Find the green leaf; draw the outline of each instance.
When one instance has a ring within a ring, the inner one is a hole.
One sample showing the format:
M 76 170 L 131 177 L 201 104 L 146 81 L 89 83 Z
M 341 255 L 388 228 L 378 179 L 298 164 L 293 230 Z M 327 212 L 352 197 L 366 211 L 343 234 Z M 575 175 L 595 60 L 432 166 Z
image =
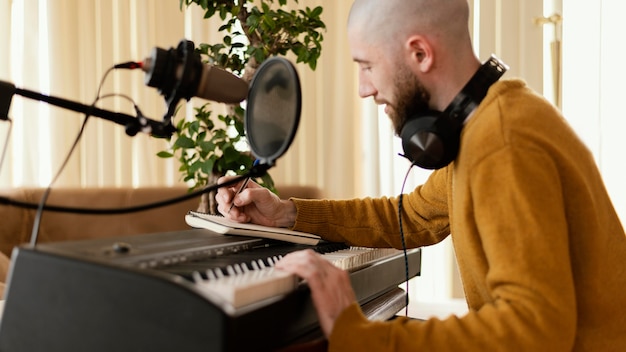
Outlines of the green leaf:
M 204 163 L 205 162 L 199 161 L 195 161 L 189 168 L 189 172 L 194 173 L 198 171 L 203 167 Z
M 213 152 L 216 148 L 216 145 L 210 141 L 203 141 L 199 143 L 198 144 L 199 148 L 203 151 Z
M 222 7 L 221 9 L 220 7 L 220 16 L 221 20 L 225 20 L 227 16 L 229 13 L 227 8 L 226 7 Z
M 215 159 L 213 158 L 208 158 L 202 165 L 202 171 L 207 174 L 209 174 L 213 173 L 214 163 L 215 165 Z
M 259 23 L 259 17 L 253 14 L 251 14 L 247 19 L 246 25 L 250 27 L 251 27 L 252 30 L 254 30 L 258 27 Z
M 186 136 L 181 136 L 176 140 L 175 145 L 176 145 L 182 148 L 193 148 L 195 147 L 195 143 L 193 140 Z
M 310 17 L 317 18 L 319 18 L 323 11 L 323 8 L 321 6 L 317 6 L 311 13 L 310 11 Z

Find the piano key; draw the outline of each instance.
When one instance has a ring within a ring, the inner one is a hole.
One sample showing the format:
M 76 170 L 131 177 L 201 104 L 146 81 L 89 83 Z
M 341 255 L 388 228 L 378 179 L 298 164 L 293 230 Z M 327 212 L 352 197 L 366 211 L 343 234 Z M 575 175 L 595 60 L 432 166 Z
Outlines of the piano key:
M 228 277 L 221 280 L 209 281 L 205 281 L 201 287 L 209 292 L 216 294 L 235 308 L 243 307 L 249 304 L 261 301 L 265 299 L 288 293 L 295 289 L 298 283 L 297 277 L 286 272 L 278 270 L 274 268 L 268 268 L 257 271 L 244 275 Z
M 209 269 L 210 270 L 206 270 L 206 272 L 208 279 L 213 280 L 217 279 L 217 278 L 213 272 L 213 271 Z M 202 277 L 200 275 L 198 278 L 194 277 L 194 280 L 195 282 L 202 281 Z
M 265 266 L 265 262 L 257 261 L 258 269 L 239 274 L 233 274 L 212 280 L 206 280 L 196 277 L 194 279 L 197 288 L 210 295 L 214 295 L 236 309 L 260 301 L 289 293 L 297 287 L 299 279 L 295 276 L 274 268 L 274 264 L 279 260 L 278 255 L 267 259 L 272 264 Z M 395 249 L 383 249 L 359 248 L 355 247 L 322 254 L 322 257 L 331 262 L 336 266 L 344 270 L 356 270 L 368 264 L 386 257 L 397 254 L 399 251 Z

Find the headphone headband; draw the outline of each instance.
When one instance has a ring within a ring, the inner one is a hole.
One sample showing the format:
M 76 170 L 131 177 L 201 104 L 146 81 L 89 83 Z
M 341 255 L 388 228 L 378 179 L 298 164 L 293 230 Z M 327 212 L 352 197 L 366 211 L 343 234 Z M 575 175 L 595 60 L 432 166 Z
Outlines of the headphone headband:
M 407 121 L 402 128 L 400 135 L 405 155 L 412 163 L 426 169 L 437 169 L 447 165 L 457 157 L 460 140 L 460 136 L 464 121 L 480 103 L 486 95 L 489 88 L 494 83 L 508 70 L 508 66 L 493 55 L 483 64 L 482 64 L 472 77 L 443 112 L 430 110 L 422 112 Z
M 444 111 L 444 114 L 448 116 L 455 121 L 462 124 L 465 119 L 480 103 L 486 95 L 488 90 L 492 84 L 499 80 L 502 75 L 510 68 L 503 62 L 493 55 L 489 58 L 477 71 Z

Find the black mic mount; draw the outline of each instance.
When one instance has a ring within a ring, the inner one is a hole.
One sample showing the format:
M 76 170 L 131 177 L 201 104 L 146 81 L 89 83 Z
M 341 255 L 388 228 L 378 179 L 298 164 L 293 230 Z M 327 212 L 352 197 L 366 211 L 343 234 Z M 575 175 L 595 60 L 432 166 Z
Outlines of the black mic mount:
M 194 47 L 194 43 L 183 39 L 178 45 L 176 49 L 171 48 L 167 51 L 158 47 L 153 49 L 150 60 L 152 66 L 146 75 L 146 85 L 157 88 L 166 101 L 167 110 L 163 118 L 163 123 L 169 123 L 180 100 L 184 99 L 189 100 L 192 96 L 198 86 L 202 69 L 202 62 L 199 53 L 195 52 Z
M 194 92 L 190 87 L 197 88 L 200 77 L 199 73 L 202 69 L 202 64 L 199 54 L 194 52 L 194 46 L 193 42 L 182 40 L 176 49 L 171 48 L 167 51 L 158 47 L 153 50 L 150 60 L 153 66 L 146 76 L 146 85 L 157 88 L 166 101 L 168 109 L 163 119 L 164 122 L 170 121 L 178 102 L 184 98 L 188 100 L 192 97 Z
M 63 108 L 88 115 L 105 119 L 116 123 L 125 127 L 126 135 L 133 136 L 140 132 L 146 133 L 156 137 L 169 138 L 176 130 L 170 120 L 160 122 L 149 119 L 143 116 L 133 116 L 121 113 L 101 109 L 96 107 L 79 103 L 65 99 L 47 95 L 24 89 L 17 88 L 12 84 L 8 82 L 0 81 L 0 120 L 7 120 L 10 105 L 13 95 L 17 94 L 30 99 L 41 101 Z

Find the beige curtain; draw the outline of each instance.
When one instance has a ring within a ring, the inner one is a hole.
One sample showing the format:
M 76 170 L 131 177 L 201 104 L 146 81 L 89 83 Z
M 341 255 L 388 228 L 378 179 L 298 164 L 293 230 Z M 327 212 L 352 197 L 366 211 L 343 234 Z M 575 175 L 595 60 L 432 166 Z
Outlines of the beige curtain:
M 183 35 L 183 15 L 178 9 L 178 1 L 160 1 L 158 7 L 153 7 L 151 1 L 83 1 L 75 0 L 35 1 L 2 1 L 3 14 L 11 14 L 10 21 L 2 23 L 2 33 L 10 33 L 2 41 L 3 51 L 12 53 L 1 66 L 11 68 L 1 77 L 21 87 L 87 104 L 92 104 L 101 79 L 108 68 L 117 62 L 141 59 L 155 45 L 174 45 Z M 124 128 L 108 121 L 91 118 L 79 145 L 55 186 L 80 186 L 87 187 L 173 184 L 176 180 L 171 164 L 155 157 L 155 153 L 165 147 L 164 142 L 142 135 L 131 138 L 125 135 Z M 66 156 L 84 118 L 79 114 L 16 96 L 12 102 L 11 116 L 15 122 L 8 155 L 1 173 L 2 186 L 44 186 L 48 184 Z M 143 78 L 139 72 L 113 72 L 108 76 L 102 94 L 114 93 L 125 94 L 135 99 L 146 115 L 157 118 L 162 112 L 163 102 L 157 93 L 143 85 Z M 99 102 L 98 107 L 131 114 L 132 104 L 117 97 Z
M 155 45 L 166 49 L 176 45 L 183 37 L 196 43 L 222 41 L 217 35 L 218 22 L 203 19 L 201 9 L 194 7 L 189 11 L 180 11 L 178 0 L 111 0 L 103 1 L 63 0 L 42 1 L 28 0 L 0 0 L 2 33 L 0 37 L 3 55 L 0 67 L 0 79 L 12 82 L 18 86 L 88 104 L 92 103 L 99 83 L 106 70 L 117 62 L 143 59 Z M 316 184 L 334 197 L 350 197 L 360 193 L 360 182 L 353 182 L 363 171 L 360 166 L 359 105 L 355 82 L 355 68 L 348 53 L 345 31 L 349 2 L 306 1 L 297 6 L 324 5 L 324 19 L 328 28 L 324 34 L 323 53 L 316 72 L 303 65 L 297 65 L 303 86 L 303 112 L 299 130 L 292 147 L 270 172 L 278 184 Z M 165 142 L 141 134 L 131 138 L 125 134 L 123 127 L 106 120 L 91 117 L 79 146 L 55 186 L 80 186 L 84 187 L 173 185 L 179 183 L 178 163 L 156 157 L 157 152 L 166 148 Z M 16 96 L 13 101 L 10 115 L 15 122 L 6 161 L 0 171 L 0 186 L 46 186 L 59 168 L 79 130 L 83 117 L 79 114 Z M 160 121 L 165 111 L 165 103 L 156 90 L 143 84 L 143 74 L 137 71 L 114 71 L 107 77 L 102 93 L 119 93 L 132 97 L 147 116 Z M 133 114 L 132 105 L 123 98 L 108 98 L 98 104 L 100 108 Z M 0 126 L 1 139 L 5 137 L 8 124 L 3 122 Z M 204 101 L 193 99 L 198 105 Z
M 0 81 L 6 81 L 10 76 L 9 56 L 10 52 L 10 39 L 11 17 L 11 2 L 2 0 L 0 3 Z M 11 162 L 5 159 L 3 164 L 3 150 L 9 129 L 9 123 L 1 120 L 7 116 L 0 116 L 0 185 L 5 185 L 10 184 L 11 179 L 8 172 L 3 172 L 3 170 L 9 170 L 7 165 Z M 8 150 L 5 150 L 6 154 L 10 154 Z

